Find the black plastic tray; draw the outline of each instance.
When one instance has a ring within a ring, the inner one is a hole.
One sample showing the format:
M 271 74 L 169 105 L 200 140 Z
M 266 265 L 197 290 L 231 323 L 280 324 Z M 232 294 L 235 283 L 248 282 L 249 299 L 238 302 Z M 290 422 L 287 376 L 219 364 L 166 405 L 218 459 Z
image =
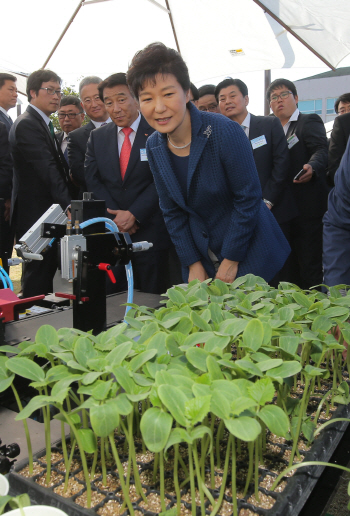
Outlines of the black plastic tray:
M 259 491 L 275 499 L 275 503 L 271 509 L 265 509 L 255 506 L 247 501 L 253 492 L 253 485 L 251 485 L 247 495 L 244 500 L 238 500 L 238 509 L 246 508 L 261 516 L 298 516 L 324 469 L 324 466 L 311 466 L 306 468 L 301 468 L 291 477 L 286 478 L 287 484 L 282 493 L 271 492 L 259 486 Z M 117 492 L 105 493 L 105 498 L 92 509 L 86 509 L 74 503 L 74 499 L 81 495 L 85 487 L 82 481 L 82 491 L 69 498 L 64 498 L 53 491 L 54 487 L 43 487 L 35 482 L 36 476 L 32 478 L 27 478 L 16 473 L 28 465 L 28 458 L 19 462 L 8 475 L 11 495 L 16 495 L 24 492 L 28 493 L 33 504 L 49 505 L 61 509 L 70 516 L 96 516 L 96 511 L 110 500 L 121 501 Z M 308 452 L 300 451 L 304 456 L 304 461 L 315 461 L 328 462 L 336 449 L 348 425 L 347 421 L 335 423 L 326 427 Z M 350 418 L 350 406 L 339 405 L 331 418 Z M 277 475 L 266 468 L 260 467 L 260 482 L 266 474 L 276 477 Z M 133 504 L 135 508 L 147 516 L 151 516 L 155 514 L 138 506 L 139 500 Z M 168 509 L 176 504 L 176 498 L 169 497 L 167 507 Z M 34 455 L 37 460 L 47 452 L 44 450 Z M 147 492 L 155 492 L 159 494 L 158 490 L 149 487 Z M 211 492 L 215 499 L 218 495 L 218 489 Z M 289 447 L 284 444 L 280 444 L 281 450 Z M 231 503 L 231 498 L 225 495 L 225 499 Z M 190 508 L 190 505 L 184 502 L 185 507 Z M 200 514 L 199 507 L 196 514 Z M 208 508 L 205 513 L 210 514 Z M 51 468 L 55 471 L 55 465 Z M 145 468 L 150 467 L 145 464 Z M 129 514 L 126 510 L 124 514 Z

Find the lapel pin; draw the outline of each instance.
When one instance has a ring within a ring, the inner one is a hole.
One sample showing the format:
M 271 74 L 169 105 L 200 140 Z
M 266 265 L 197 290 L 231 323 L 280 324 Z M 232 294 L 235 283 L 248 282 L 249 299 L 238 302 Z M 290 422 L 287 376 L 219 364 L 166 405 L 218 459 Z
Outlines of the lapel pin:
M 208 126 L 204 132 L 202 133 L 208 137 L 206 138 L 209 138 L 212 132 L 211 126 L 209 124 Z

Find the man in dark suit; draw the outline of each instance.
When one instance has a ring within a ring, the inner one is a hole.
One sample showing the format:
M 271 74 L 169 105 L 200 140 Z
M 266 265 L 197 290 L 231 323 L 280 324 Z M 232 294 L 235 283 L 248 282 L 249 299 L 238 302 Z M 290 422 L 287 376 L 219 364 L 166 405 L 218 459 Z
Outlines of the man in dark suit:
M 64 211 L 70 203 L 71 197 L 70 193 L 69 170 L 54 133 L 53 125 L 48 116 L 58 110 L 61 94 L 61 79 L 53 72 L 49 70 L 39 70 L 34 72 L 29 76 L 27 84 L 27 92 L 29 104 L 26 111 L 15 120 L 10 132 L 10 143 L 14 164 L 14 176 L 11 215 L 15 227 L 17 242 L 53 203 L 60 204 Z M 27 297 L 42 294 L 46 294 L 53 291 L 53 280 L 57 267 L 56 248 L 54 244 L 46 253 L 43 261 L 32 261 L 26 265 L 23 280 L 23 296 Z
M 84 78 L 80 83 L 79 88 L 79 92 L 82 108 L 90 119 L 89 123 L 79 129 L 70 132 L 68 139 L 68 157 L 72 179 L 80 187 L 79 198 L 82 198 L 82 194 L 86 190 L 84 174 L 84 165 L 86 149 L 87 144 L 91 131 L 112 121 L 107 112 L 103 102 L 100 98 L 98 90 L 98 86 L 103 80 L 95 76 L 90 76 Z
M 1 214 L 2 219 L 1 228 L 2 252 L 3 265 L 7 272 L 8 270 L 7 259 L 11 257 L 12 253 L 14 237 L 12 229 L 10 225 L 9 218 L 11 203 L 12 177 L 12 164 L 10 175 L 6 171 L 6 188 L 2 182 L 0 195 L 3 199 L 3 205 L 1 209 L 5 211 L 5 215 Z M 0 122 L 4 124 L 6 131 L 6 135 L 8 140 L 8 134 L 13 123 L 12 119 L 8 112 L 10 109 L 15 107 L 18 98 L 16 83 L 16 77 L 7 73 L 0 73 Z M 4 162 L 0 167 L 4 170 L 8 165 Z M 5 150 L 3 146 L 2 154 Z
M 60 106 L 58 112 L 58 119 L 62 131 L 56 134 L 57 139 L 67 163 L 68 163 L 68 134 L 74 130 L 80 128 L 84 120 L 85 115 L 82 108 L 79 98 L 73 95 L 69 95 L 62 98 L 60 102 Z
M 327 199 L 328 191 L 326 183 L 327 151 L 327 140 L 324 125 L 321 118 L 316 114 L 301 114 L 297 108 L 298 98 L 296 88 L 292 82 L 285 79 L 277 79 L 271 83 L 266 94 L 273 112 L 281 121 L 286 137 L 289 149 L 290 171 L 290 182 L 292 182 L 292 190 L 299 213 L 298 217 L 293 221 L 291 235 L 291 253 L 292 282 L 304 289 L 321 284 L 323 280 L 322 267 L 322 218 L 327 208 Z M 300 172 L 300 176 L 296 180 L 295 178 Z
M 197 107 L 200 111 L 207 111 L 215 113 L 220 113 L 219 107 L 215 95 L 215 85 L 209 84 L 201 86 L 198 90 L 198 94 Z
M 248 89 L 245 83 L 239 79 L 233 79 L 229 78 L 219 83 L 216 88 L 215 93 L 221 113 L 241 125 L 252 145 L 253 154 L 261 185 L 264 202 L 272 212 L 288 240 L 290 234 L 291 220 L 297 216 L 297 209 L 288 182 L 289 173 L 288 147 L 280 121 L 275 117 L 256 116 L 248 112 L 247 107 L 249 103 Z M 279 274 L 279 280 L 288 281 L 288 270 L 283 269 Z
M 0 73 L 0 122 L 4 123 L 7 129 L 7 132 L 9 132 L 13 122 L 11 118 L 8 113 L 9 109 L 10 109 L 16 106 L 18 94 L 16 84 L 16 77 L 10 74 L 6 73 Z
M 95 198 L 105 200 L 108 212 L 122 232 L 128 232 L 134 242 L 145 240 L 153 243 L 153 248 L 146 252 L 135 254 L 132 259 L 135 281 L 135 287 L 144 292 L 161 294 L 170 286 L 167 282 L 167 265 L 171 244 L 159 205 L 159 199 L 148 162 L 145 148 L 147 139 L 153 130 L 138 111 L 138 103 L 129 90 L 124 72 L 109 77 L 99 85 L 99 93 L 113 122 L 91 132 L 88 143 L 85 164 L 85 178 L 88 191 L 93 192 Z M 126 286 L 125 267 L 119 266 L 117 272 L 117 287 L 119 291 L 124 290 Z
M 11 256 L 13 244 L 13 235 L 10 229 L 9 221 L 10 217 L 10 206 L 9 201 L 11 197 L 12 181 L 12 176 L 13 172 L 12 167 L 12 162 L 8 138 L 8 133 L 4 123 L 0 122 L 0 211 L 0 258 L 5 269 L 8 273 L 8 266 L 7 261 Z M 0 282 L 0 288 L 2 288 L 2 282 Z
M 338 116 L 334 121 L 333 129 L 331 135 L 328 152 L 328 162 L 327 181 L 330 186 L 334 186 L 334 177 L 346 148 L 350 133 L 350 113 L 346 112 Z

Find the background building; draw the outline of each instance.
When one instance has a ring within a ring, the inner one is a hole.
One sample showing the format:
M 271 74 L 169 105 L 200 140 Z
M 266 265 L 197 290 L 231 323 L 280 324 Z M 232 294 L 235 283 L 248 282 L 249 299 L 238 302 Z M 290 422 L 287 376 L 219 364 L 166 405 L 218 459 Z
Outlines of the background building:
M 295 82 L 299 99 L 298 107 L 301 112 L 306 114 L 311 113 L 316 113 L 320 115 L 324 123 L 334 120 L 336 116 L 334 109 L 334 105 L 335 101 L 341 94 L 350 92 L 350 67 L 344 67 L 336 70 L 322 73 L 296 81 Z

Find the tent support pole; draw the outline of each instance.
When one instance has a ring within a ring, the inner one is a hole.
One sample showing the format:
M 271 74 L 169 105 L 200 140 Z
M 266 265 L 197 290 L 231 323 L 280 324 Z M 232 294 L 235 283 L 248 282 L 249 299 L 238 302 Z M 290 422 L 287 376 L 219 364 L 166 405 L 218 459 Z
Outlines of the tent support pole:
M 335 71 L 335 67 L 332 65 L 323 57 L 315 50 L 304 40 L 298 35 L 278 17 L 270 10 L 259 0 L 252 0 L 272 17 L 275 20 L 286 30 L 305 46 L 317 57 L 330 68 L 334 71 Z
M 270 111 L 270 105 L 266 97 L 266 92 L 271 83 L 271 70 L 265 70 L 264 73 L 264 81 L 265 85 L 264 92 L 264 115 L 267 116 L 269 115 Z
M 83 5 L 85 1 L 86 0 L 80 0 L 78 5 L 73 14 L 69 20 L 63 31 L 54 46 L 49 55 L 45 61 L 42 67 L 44 69 L 47 65 L 58 46 L 66 33 L 71 24 L 74 20 L 79 11 Z
M 168 0 L 165 0 L 168 11 L 169 17 L 175 40 L 178 52 L 181 54 L 176 32 L 173 20 L 171 11 L 170 9 Z

